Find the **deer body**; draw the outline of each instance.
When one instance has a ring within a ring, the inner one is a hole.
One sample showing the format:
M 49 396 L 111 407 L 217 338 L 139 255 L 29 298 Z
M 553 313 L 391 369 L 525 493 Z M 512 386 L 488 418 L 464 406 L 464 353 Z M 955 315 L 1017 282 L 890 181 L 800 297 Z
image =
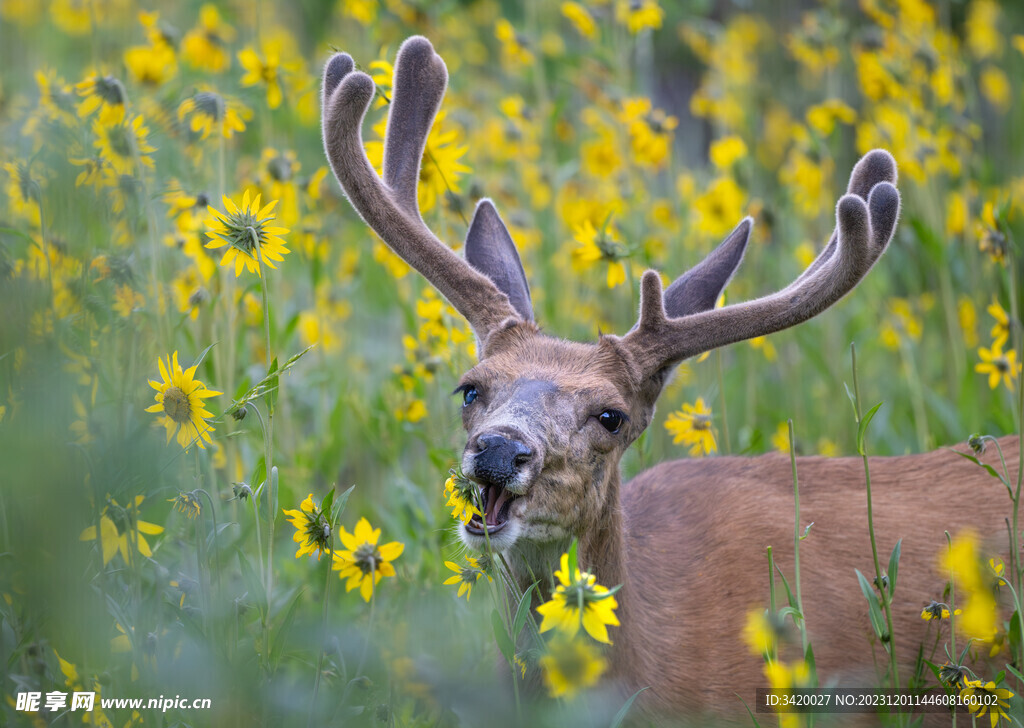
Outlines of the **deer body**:
M 569 342 L 543 333 L 534 322 L 528 285 L 513 241 L 492 202 L 480 201 L 467 234 L 463 259 L 428 230 L 418 211 L 416 188 L 426 138 L 446 88 L 447 70 L 427 40 L 416 36 L 403 43 L 396 60 L 381 179 L 368 162 L 361 138 L 362 120 L 376 90 L 347 54 L 335 54 L 325 66 L 322 98 L 325 151 L 338 180 L 359 215 L 399 255 L 425 276 L 469 322 L 476 335 L 480 360 L 459 382 L 466 441 L 461 470 L 478 486 L 483 514 L 460 526 L 459 535 L 470 549 L 500 551 L 522 589 L 541 577 L 540 599 L 547 599 L 545 579 L 574 538 L 579 539 L 580 564 L 606 586 L 620 585 L 620 628 L 613 628 L 613 678 L 628 692 L 651 685 L 642 700 L 651 711 L 688 714 L 743 710 L 733 692 L 764 686 L 760 660 L 748 653 L 740 638 L 747 610 L 766 605 L 768 571 L 763 548 L 773 546 L 783 569 L 792 569 L 793 515 L 790 464 L 783 456 L 664 463 L 623 484 L 619 471 L 621 456 L 652 421 L 656 401 L 675 366 L 684 359 L 728 344 L 781 330 L 816 316 L 855 287 L 883 253 L 895 230 L 900 204 L 894 159 L 882 149 L 867 153 L 852 171 L 847 194 L 837 202 L 835 231 L 816 260 L 790 286 L 763 298 L 715 309 L 713 305 L 741 262 L 753 221 L 745 219 L 711 254 L 663 291 L 660 275 L 648 270 L 642 278 L 639 321 L 625 336 L 602 335 L 596 343 Z M 872 459 L 877 537 L 886 557 L 898 538 L 904 538 L 895 617 L 898 646 L 910 658 L 925 631 L 919 612 L 932 599 L 940 599 L 944 580 L 934 567 L 947 530 L 971 525 L 983 535 L 1000 534 L 1006 505 L 997 482 L 951 453 L 940 451 L 920 456 Z M 852 570 L 872 574 L 861 460 L 805 458 L 799 462 L 804 523 L 816 524 L 801 553 L 807 619 L 822 676 L 867 675 L 857 686 L 871 686 L 865 603 Z M 939 473 L 950 480 L 933 498 L 932 486 Z
M 752 706 L 756 687 L 768 687 L 759 658 L 753 659 L 741 636 L 745 612 L 768 603 L 768 576 L 765 547 L 771 544 L 776 561 L 793 584 L 793 496 L 789 458 L 778 453 L 754 458 L 727 457 L 664 463 L 643 472 L 624 485 L 622 517 L 623 530 L 621 620 L 615 664 L 628 692 L 651 684 L 649 708 L 675 715 L 707 713 L 746 714 L 736 695 Z M 939 572 L 939 556 L 946 547 L 944 529 L 972 527 L 997 552 L 1006 553 L 1009 499 L 1001 483 L 946 449 L 920 455 L 870 458 L 875 529 L 883 570 L 893 545 L 902 538 L 899 576 L 893 604 L 894 631 L 904 681 L 908 678 L 920 643 L 928 659 L 935 643 L 936 625 L 921 619 L 921 609 L 934 599 L 940 602 L 949 575 Z M 801 542 L 801 572 L 807 624 L 823 686 L 868 687 L 877 684 L 868 646 L 873 634 L 854 568 L 871 578 L 874 571 L 868 533 L 863 464 L 860 458 L 798 457 L 802 527 L 814 522 L 809 537 Z M 1005 453 L 1016 453 L 1017 438 L 1000 440 Z M 982 459 L 998 468 L 998 458 L 990 451 Z M 940 663 L 945 660 L 940 644 L 932 659 Z M 935 486 L 939 476 L 954 488 Z M 877 645 L 880 663 L 886 659 Z

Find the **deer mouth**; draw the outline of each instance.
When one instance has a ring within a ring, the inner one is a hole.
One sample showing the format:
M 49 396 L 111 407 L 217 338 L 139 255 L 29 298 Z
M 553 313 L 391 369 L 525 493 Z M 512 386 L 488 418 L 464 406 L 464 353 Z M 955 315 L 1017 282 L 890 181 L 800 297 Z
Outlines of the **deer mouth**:
M 465 525 L 467 532 L 477 536 L 492 535 L 498 532 L 508 524 L 511 505 L 520 496 L 500 486 L 494 485 L 483 485 L 480 491 L 481 501 L 484 505 L 482 516 L 474 514 L 470 521 Z

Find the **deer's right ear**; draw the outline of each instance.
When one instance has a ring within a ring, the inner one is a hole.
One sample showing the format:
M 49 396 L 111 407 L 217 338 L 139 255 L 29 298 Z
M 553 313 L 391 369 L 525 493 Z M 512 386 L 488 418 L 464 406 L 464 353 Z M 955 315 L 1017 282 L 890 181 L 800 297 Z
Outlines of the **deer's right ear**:
M 518 253 L 510 234 L 490 199 L 482 199 L 477 206 L 465 241 L 465 259 L 472 267 L 489 278 L 506 295 L 516 311 L 525 322 L 534 319 L 528 284 Z
M 705 259 L 681 276 L 666 289 L 663 299 L 666 315 L 671 318 L 678 318 L 700 312 L 713 309 L 718 298 L 741 263 L 749 238 L 753 222 L 748 216 L 733 230 L 721 244 L 705 257 Z

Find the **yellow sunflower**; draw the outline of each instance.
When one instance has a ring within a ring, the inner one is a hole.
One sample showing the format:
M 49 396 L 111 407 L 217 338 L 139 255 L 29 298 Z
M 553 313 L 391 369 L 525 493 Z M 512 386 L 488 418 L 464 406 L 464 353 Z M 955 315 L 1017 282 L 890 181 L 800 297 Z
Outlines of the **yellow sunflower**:
M 201 381 L 194 379 L 196 365 L 183 372 L 178 362 L 176 350 L 166 363 L 161 357 L 157 359 L 162 381 L 148 381 L 156 391 L 155 404 L 145 410 L 163 415 L 163 423 L 167 432 L 167 443 L 176 433 L 178 443 L 187 451 L 193 442 L 205 450 L 203 442 L 211 443 L 210 434 L 214 428 L 204 420 L 213 415 L 205 409 L 203 399 L 221 394 L 221 392 L 208 389 Z
M 94 122 L 93 129 L 96 139 L 94 143 L 99 157 L 109 163 L 116 173 L 122 175 L 131 175 L 135 172 L 136 156 L 140 164 L 150 168 L 155 167 L 152 158 L 147 155 L 157 149 L 147 142 L 148 130 L 141 115 L 137 115 L 132 119 L 108 124 L 99 119 Z
M 124 120 L 125 112 L 125 102 L 126 96 L 124 88 L 120 81 L 111 75 L 103 75 L 93 72 L 84 80 L 75 85 L 76 93 L 83 98 L 77 108 L 77 113 L 80 118 L 88 116 L 99 110 L 99 121 L 104 124 L 117 124 Z
M 296 529 L 293 539 L 300 546 L 294 557 L 299 558 L 305 555 L 316 553 L 318 560 L 322 554 L 330 549 L 330 527 L 327 516 L 322 511 L 319 504 L 314 502 L 311 493 L 301 502 L 299 510 L 282 510 Z
M 177 113 L 179 121 L 183 122 L 188 117 L 190 130 L 200 134 L 202 139 L 207 139 L 213 131 L 227 139 L 232 138 L 235 132 L 245 131 L 245 120 L 251 118 L 253 112 L 236 100 L 219 94 L 208 88 L 202 88 L 196 93 L 183 101 L 179 106 Z
M 494 581 L 484 570 L 477 559 L 473 557 L 467 557 L 467 566 L 462 566 L 450 561 L 445 561 L 445 566 L 456 574 L 443 581 L 444 585 L 459 585 L 457 597 L 465 596 L 468 602 L 473 585 L 483 576 L 487 576 L 488 581 Z
M 223 200 L 227 215 L 209 206 L 210 217 L 205 220 L 205 224 L 209 229 L 206 234 L 211 240 L 205 247 L 215 249 L 228 245 L 220 264 L 226 266 L 234 264 L 236 278 L 244 267 L 261 277 L 261 263 L 275 269 L 274 261 L 282 261 L 284 255 L 290 252 L 280 235 L 288 233 L 287 229 L 268 225 L 276 216 L 272 213 L 278 201 L 273 201 L 260 208 L 261 195 L 251 200 L 247 189 L 239 206 L 226 195 Z
M 148 558 L 152 557 L 152 550 L 143 535 L 160 535 L 164 527 L 138 519 L 138 508 L 145 498 L 142 494 L 134 498 L 133 504 L 127 508 L 121 507 L 116 500 L 111 499 L 101 512 L 98 537 L 101 545 L 104 567 L 112 559 L 115 553 L 120 552 L 125 562 L 129 564 L 130 545 L 133 541 L 140 555 Z M 97 526 L 87 527 L 80 535 L 80 541 L 97 540 Z
M 718 451 L 712 426 L 711 411 L 700 397 L 692 405 L 684 403 L 680 411 L 669 414 L 665 423 L 665 428 L 673 437 L 673 442 L 677 444 L 681 443 L 690 446 L 689 454 L 695 458 Z
M 582 689 L 596 685 L 601 676 L 607 668 L 607 662 L 597 647 L 587 641 L 567 639 L 563 636 L 548 642 L 546 653 L 538 660 L 543 672 L 544 681 L 551 697 L 563 697 L 570 698 Z
M 350 591 L 358 587 L 364 600 L 369 602 L 374 592 L 375 587 L 382 577 L 392 577 L 397 575 L 391 562 L 398 558 L 404 550 L 404 545 L 400 542 L 393 542 L 379 546 L 380 529 L 373 529 L 366 518 L 360 518 L 352 535 L 342 526 L 338 535 L 346 550 L 333 552 L 333 570 L 339 571 L 339 578 L 348 580 L 345 591 Z
M 611 644 L 606 625 L 619 626 L 619 621 L 614 612 L 618 604 L 608 589 L 598 584 L 594 575 L 575 568 L 575 573 L 570 573 L 568 554 L 562 554 L 560 564 L 561 568 L 554 573 L 559 583 L 551 599 L 538 607 L 537 612 L 543 616 L 540 633 L 556 627 L 570 637 L 577 633 L 581 625 L 592 638 L 600 642 Z

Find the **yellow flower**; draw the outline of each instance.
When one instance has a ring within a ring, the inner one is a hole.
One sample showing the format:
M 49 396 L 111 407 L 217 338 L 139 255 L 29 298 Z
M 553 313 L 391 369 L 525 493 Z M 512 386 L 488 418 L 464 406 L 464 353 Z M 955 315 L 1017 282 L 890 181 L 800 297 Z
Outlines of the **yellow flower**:
M 199 24 L 185 34 L 182 43 L 182 56 L 191 66 L 216 73 L 226 70 L 230 64 L 230 56 L 226 49 L 228 44 L 234 39 L 234 29 L 222 21 L 215 5 L 207 3 L 200 10 Z
M 753 609 L 748 612 L 743 634 L 744 641 L 752 653 L 760 656 L 771 655 L 775 653 L 776 645 L 778 640 L 776 630 L 768 616 L 768 611 L 761 609 Z
M 158 535 L 164 531 L 163 527 L 138 519 L 138 508 L 145 496 L 137 495 L 130 507 L 124 508 L 111 498 L 101 513 L 98 538 L 101 546 L 104 567 L 109 562 L 115 553 L 120 552 L 125 562 L 129 563 L 130 548 L 133 543 L 140 554 L 147 558 L 152 558 L 152 551 L 143 534 Z M 97 526 L 90 526 L 80 533 L 80 541 L 97 540 Z
M 808 125 L 816 130 L 823 136 L 829 136 L 833 131 L 837 121 L 847 124 L 853 124 L 856 120 L 856 112 L 850 107 L 838 99 L 831 99 L 821 104 L 810 107 L 806 114 Z
M 1002 381 L 1010 391 L 1014 391 L 1014 382 L 1021 370 L 1021 364 L 1016 359 L 1016 351 L 1011 349 L 1003 354 L 999 342 L 994 342 L 990 349 L 979 347 L 978 354 L 982 361 L 975 366 L 975 371 L 984 374 L 988 374 L 988 382 L 990 389 L 996 389 Z
M 989 314 L 996 322 L 990 333 L 993 339 L 993 346 L 1000 349 L 1007 341 L 1009 337 L 1009 317 L 1006 311 L 1002 307 L 997 300 L 993 299 L 993 302 L 986 309 Z
M 978 537 L 969 531 L 954 537 L 949 548 L 942 554 L 941 565 L 945 572 L 953 574 L 956 588 L 965 596 L 963 603 L 963 614 L 956 621 L 958 629 L 971 638 L 986 642 L 992 642 L 997 635 L 999 619 L 998 608 L 991 586 L 991 579 L 981 568 L 978 552 Z
M 96 137 L 94 144 L 99 156 L 110 165 L 118 175 L 133 175 L 136 170 L 136 158 L 141 165 L 151 168 L 155 167 L 152 158 L 146 155 L 157 150 L 146 141 L 150 130 L 144 124 L 144 119 L 140 114 L 130 120 L 124 119 L 115 123 L 104 123 L 102 117 L 94 121 L 92 129 Z
M 568 1 L 561 4 L 561 14 L 568 19 L 579 33 L 586 38 L 590 39 L 596 36 L 597 30 L 597 26 L 595 21 L 586 8 L 577 2 Z
M 301 502 L 299 510 L 288 510 L 282 509 L 296 530 L 292 537 L 294 541 L 300 545 L 294 557 L 298 558 L 315 552 L 318 560 L 323 553 L 330 550 L 330 526 L 327 515 L 322 511 L 319 504 L 314 503 L 312 493 Z
M 200 514 L 201 510 L 200 502 L 195 492 L 179 492 L 178 496 L 167 501 L 174 504 L 174 508 L 185 515 L 190 519 L 194 519 Z
M 444 493 L 448 498 L 446 506 L 453 507 L 451 516 L 467 524 L 474 515 L 482 517 L 482 513 L 473 501 L 475 494 L 476 486 L 455 469 L 450 472 L 450 477 L 445 481 Z
M 127 285 L 121 285 L 116 289 L 115 296 L 115 300 L 111 308 L 123 318 L 129 318 L 132 313 L 145 305 L 145 300 L 143 296 Z
M 589 219 L 585 219 L 573 228 L 574 238 L 579 247 L 572 250 L 572 261 L 574 269 L 583 270 L 602 260 L 606 261 L 608 266 L 606 280 L 609 288 L 613 288 L 626 281 L 626 271 L 622 260 L 627 254 L 624 247 L 618 243 L 618 235 L 614 227 L 608 223 L 600 233 Z
M 221 392 L 207 389 L 205 384 L 194 378 L 197 364 L 183 371 L 178 362 L 176 350 L 166 363 L 161 357 L 157 359 L 162 381 L 149 381 L 150 386 L 156 389 L 155 404 L 146 409 L 147 412 L 160 413 L 167 433 L 167 443 L 176 433 L 178 443 L 187 451 L 194 442 L 204 449 L 204 442 L 211 443 L 210 434 L 214 429 L 205 419 L 213 416 L 205 408 L 203 399 L 221 394 Z
M 575 636 L 581 625 L 592 638 L 600 642 L 611 644 L 606 625 L 619 626 L 619 621 L 614 612 L 618 604 L 609 589 L 596 583 L 596 577 L 592 574 L 575 569 L 575 573 L 570 574 L 568 554 L 562 554 L 559 569 L 554 574 L 559 583 L 550 600 L 539 606 L 537 612 L 544 617 L 539 632 L 545 632 L 556 627 L 570 637 Z
M 732 230 L 741 217 L 745 194 L 739 185 L 730 177 L 720 177 L 711 184 L 705 193 L 694 200 L 693 206 L 698 216 L 698 230 L 711 236 L 721 236 Z
M 747 155 L 747 147 L 742 138 L 735 136 L 726 136 L 711 143 L 709 154 L 710 158 L 713 164 L 720 169 L 724 170 L 730 168 L 739 160 Z
M 514 65 L 529 65 L 533 63 L 534 57 L 526 45 L 525 39 L 520 36 L 510 22 L 501 17 L 495 24 L 495 35 L 502 45 L 502 56 Z
M 166 41 L 154 25 L 154 39 L 149 45 L 129 47 L 124 53 L 125 64 L 135 81 L 153 87 L 158 87 L 176 75 L 178 69 L 176 54 L 173 45 Z
M 981 680 L 967 680 L 964 687 L 960 693 L 961 698 L 967 702 L 969 711 L 972 715 L 972 722 L 988 713 L 991 727 L 994 728 L 1002 717 L 1010 721 L 1009 708 L 1009 699 L 1014 696 L 1013 692 L 1004 688 L 997 688 L 993 681 L 989 681 L 983 685 Z
M 572 698 L 579 690 L 596 685 L 607 668 L 607 662 L 597 647 L 587 641 L 568 639 L 563 636 L 555 638 L 548 643 L 546 653 L 538 659 L 543 672 L 544 681 L 551 697 L 559 697 Z
M 788 423 L 783 421 L 778 426 L 775 432 L 770 438 L 772 446 L 778 452 L 788 455 L 790 452 L 790 445 Z
M 283 89 L 281 83 L 281 72 L 291 70 L 292 66 L 282 61 L 282 44 L 277 41 L 263 42 L 261 49 L 262 53 L 258 53 L 252 46 L 248 46 L 238 54 L 238 59 L 246 72 L 240 82 L 244 86 L 266 85 L 266 90 L 268 108 L 273 109 L 279 108 L 283 100 Z
M 670 413 L 665 423 L 665 428 L 672 435 L 674 444 L 684 444 L 690 446 L 689 456 L 698 457 L 712 453 L 717 451 L 714 433 L 712 429 L 711 411 L 701 397 L 692 405 L 684 403 L 680 412 Z
M 177 113 L 180 122 L 189 117 L 189 128 L 194 132 L 200 133 L 202 139 L 207 139 L 212 132 L 217 131 L 222 138 L 231 139 L 235 132 L 245 131 L 245 120 L 250 119 L 253 112 L 240 103 L 206 88 L 186 99 L 179 105 Z
M 78 106 L 77 112 L 79 117 L 83 118 L 92 114 L 98 109 L 100 113 L 98 119 L 104 125 L 119 124 L 125 117 L 125 90 L 120 81 L 111 75 L 100 75 L 94 72 L 75 86 L 77 92 L 83 99 Z
M 289 251 L 285 246 L 285 242 L 280 236 L 289 232 L 286 228 L 267 225 L 276 218 L 272 211 L 277 204 L 276 200 L 260 208 L 260 194 L 251 201 L 247 189 L 243 196 L 240 207 L 226 195 L 223 200 L 227 215 L 211 207 L 207 207 L 212 216 L 204 221 L 209 230 L 205 234 L 212 239 L 205 247 L 215 249 L 228 245 L 220 264 L 224 266 L 234 264 L 236 278 L 244 268 L 261 276 L 262 264 L 276 270 L 275 261 L 281 261 Z
M 632 34 L 637 34 L 647 28 L 658 29 L 662 27 L 663 11 L 655 0 L 616 0 L 615 13 L 616 21 L 626 26 Z
M 930 604 L 923 608 L 921 614 L 921 618 L 926 621 L 945 619 L 950 619 L 950 611 L 948 605 L 933 600 Z M 959 616 L 962 612 L 961 609 L 956 609 L 954 614 Z
M 361 518 L 357 523 L 353 534 L 348 533 L 344 527 L 340 528 L 339 537 L 346 549 L 333 552 L 333 570 L 339 571 L 339 578 L 348 580 L 345 591 L 350 591 L 358 587 L 364 600 L 369 602 L 375 590 L 376 585 L 382 577 L 392 577 L 397 575 L 391 563 L 402 554 L 405 545 L 400 542 L 392 542 L 378 547 L 377 543 L 380 535 L 380 529 L 373 529 L 366 518 Z
M 467 557 L 468 566 L 461 566 L 450 561 L 445 561 L 445 566 L 456 574 L 449 577 L 444 581 L 444 585 L 452 585 L 459 584 L 457 596 L 461 598 L 464 594 L 468 602 L 470 596 L 472 587 L 481 577 L 486 575 L 489 581 L 493 581 L 480 565 L 477 559 L 473 557 Z

